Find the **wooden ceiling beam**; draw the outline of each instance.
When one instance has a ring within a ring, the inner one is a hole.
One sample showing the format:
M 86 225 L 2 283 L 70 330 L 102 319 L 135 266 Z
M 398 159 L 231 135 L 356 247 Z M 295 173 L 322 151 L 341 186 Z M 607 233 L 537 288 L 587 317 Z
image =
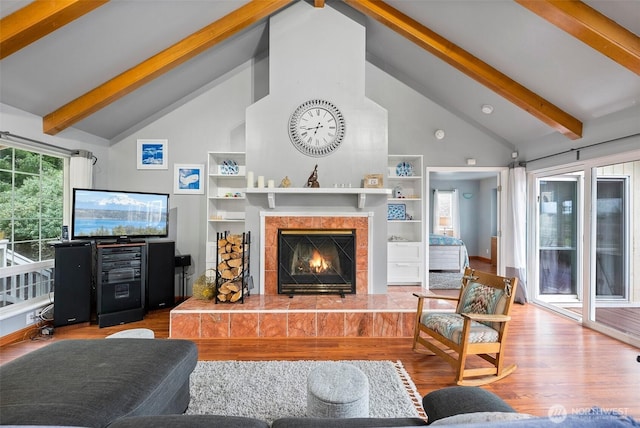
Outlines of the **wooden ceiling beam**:
M 244 29 L 288 5 L 293 0 L 253 0 L 248 3 L 192 34 L 182 40 L 95 88 L 45 116 L 43 120 L 43 132 L 50 135 L 54 135 L 78 122 L 115 101 L 121 98 L 166 72 L 176 67 L 215 45 L 225 40 Z
M 416 44 L 521 108 L 570 139 L 574 140 L 582 137 L 582 122 L 502 73 L 428 28 L 380 0 L 344 0 L 353 8 L 385 25 Z
M 519 4 L 583 42 L 597 51 L 637 74 L 640 75 L 640 37 L 615 22 L 586 4 L 580 1 L 573 0 L 569 1 L 565 0 L 560 1 L 554 0 L 514 0 Z
M 314 7 L 319 8 L 323 8 L 325 4 L 325 0 L 314 0 Z
M 46 1 L 35 1 L 0 20 L 0 60 L 5 58 L 65 25 L 108 2 L 110 0 L 50 0 Z

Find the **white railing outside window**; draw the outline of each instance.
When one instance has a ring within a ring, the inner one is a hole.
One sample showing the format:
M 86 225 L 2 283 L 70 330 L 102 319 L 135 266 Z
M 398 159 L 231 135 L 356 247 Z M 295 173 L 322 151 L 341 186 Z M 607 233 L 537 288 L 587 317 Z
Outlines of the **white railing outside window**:
M 53 289 L 54 267 L 54 260 L 45 261 L 0 268 L 0 307 L 6 307 L 10 305 L 21 303 L 50 293 Z

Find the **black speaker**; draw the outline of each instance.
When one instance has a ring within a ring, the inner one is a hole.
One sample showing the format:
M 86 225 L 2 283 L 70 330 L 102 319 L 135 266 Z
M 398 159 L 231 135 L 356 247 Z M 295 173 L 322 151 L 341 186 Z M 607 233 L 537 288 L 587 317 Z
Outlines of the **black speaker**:
M 92 265 L 92 245 L 88 242 L 72 242 L 54 244 L 55 258 L 54 287 L 54 314 L 53 318 L 54 326 L 61 326 L 78 323 L 89 322 L 91 309 Z
M 191 265 L 191 257 L 188 253 L 187 255 L 181 255 L 175 256 L 175 267 L 187 267 Z
M 175 303 L 175 243 L 172 241 L 148 241 L 147 264 L 147 276 L 146 309 L 156 309 L 168 307 L 172 307 Z

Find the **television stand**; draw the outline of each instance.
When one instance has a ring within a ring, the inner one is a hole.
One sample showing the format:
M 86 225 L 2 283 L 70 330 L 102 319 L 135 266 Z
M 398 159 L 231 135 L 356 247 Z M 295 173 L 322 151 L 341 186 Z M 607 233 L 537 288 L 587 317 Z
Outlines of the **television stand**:
M 141 244 L 147 242 L 143 239 L 134 239 L 124 236 L 122 237 L 118 237 L 115 241 L 116 244 Z

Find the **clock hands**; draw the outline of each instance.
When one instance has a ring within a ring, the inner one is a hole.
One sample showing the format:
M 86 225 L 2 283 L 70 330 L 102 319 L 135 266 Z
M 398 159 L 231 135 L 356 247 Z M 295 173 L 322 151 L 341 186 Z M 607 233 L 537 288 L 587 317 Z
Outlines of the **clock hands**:
M 318 125 L 314 127 L 300 127 L 303 129 L 308 130 L 306 131 L 314 130 L 314 135 L 317 134 L 318 130 L 319 129 L 325 127 L 322 124 L 318 123 Z

